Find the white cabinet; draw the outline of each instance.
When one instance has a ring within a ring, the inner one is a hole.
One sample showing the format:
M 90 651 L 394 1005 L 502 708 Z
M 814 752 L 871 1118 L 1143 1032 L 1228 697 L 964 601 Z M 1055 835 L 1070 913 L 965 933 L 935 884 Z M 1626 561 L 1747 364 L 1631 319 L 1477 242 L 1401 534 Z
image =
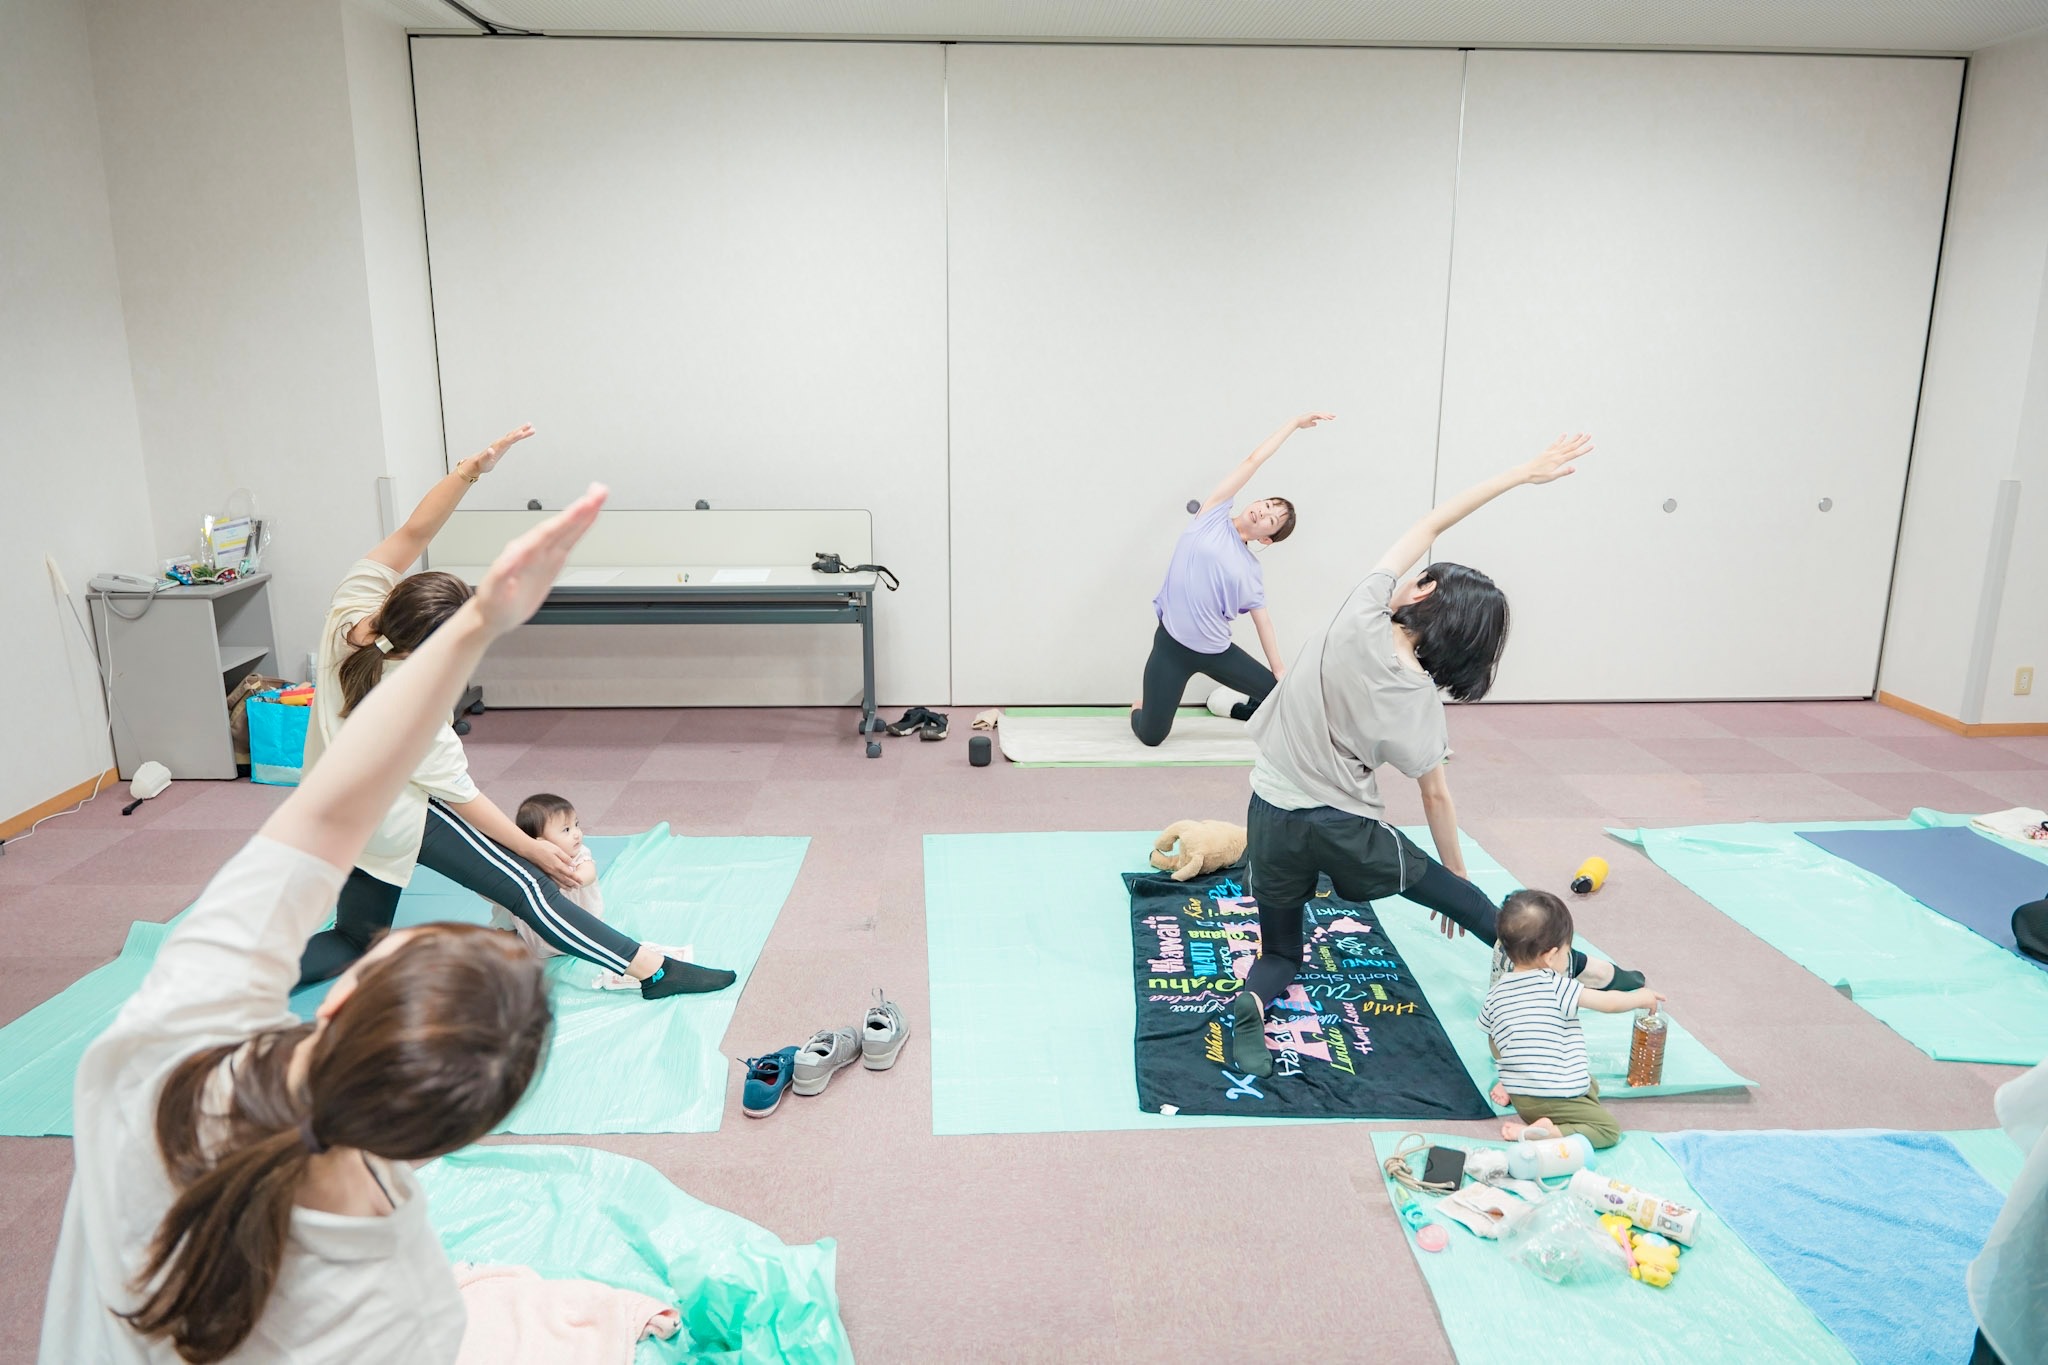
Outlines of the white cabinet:
M 176 779 L 233 779 L 238 774 L 229 727 L 226 694 L 245 676 L 255 671 L 275 675 L 278 667 L 266 572 L 230 584 L 171 588 L 157 594 L 88 594 L 101 664 L 111 675 L 116 760 L 121 779 L 129 779 L 144 760 L 162 762 Z

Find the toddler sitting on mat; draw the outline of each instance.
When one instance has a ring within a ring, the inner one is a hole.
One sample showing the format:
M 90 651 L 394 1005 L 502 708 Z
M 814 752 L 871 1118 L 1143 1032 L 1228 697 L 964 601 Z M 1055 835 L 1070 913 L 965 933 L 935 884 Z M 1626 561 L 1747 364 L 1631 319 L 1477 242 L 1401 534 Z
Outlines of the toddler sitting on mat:
M 1585 988 L 1566 974 L 1574 931 L 1570 912 L 1557 896 L 1544 891 L 1520 890 L 1506 899 L 1497 920 L 1498 942 L 1512 968 L 1493 982 L 1477 1020 L 1488 1034 L 1501 1078 L 1490 1096 L 1496 1104 L 1511 1104 L 1522 1121 L 1503 1125 L 1504 1139 L 1541 1139 L 1583 1133 L 1594 1148 L 1612 1147 L 1621 1134 L 1613 1114 L 1601 1104 L 1591 1075 L 1578 1011 L 1582 1008 L 1610 1014 L 1652 1007 L 1665 998 L 1648 987 L 1623 992 Z
M 564 897 L 601 921 L 606 917 L 594 859 L 584 844 L 579 817 L 572 803 L 557 794 L 541 793 L 526 798 L 518 808 L 514 822 L 528 837 L 550 842 L 569 856 L 578 886 L 561 890 Z M 491 927 L 516 933 L 535 956 L 544 959 L 564 955 L 523 921 L 495 903 L 491 908 Z M 638 989 L 639 983 L 617 972 L 600 972 L 595 984 L 604 989 Z M 690 961 L 690 949 L 655 945 L 678 961 Z

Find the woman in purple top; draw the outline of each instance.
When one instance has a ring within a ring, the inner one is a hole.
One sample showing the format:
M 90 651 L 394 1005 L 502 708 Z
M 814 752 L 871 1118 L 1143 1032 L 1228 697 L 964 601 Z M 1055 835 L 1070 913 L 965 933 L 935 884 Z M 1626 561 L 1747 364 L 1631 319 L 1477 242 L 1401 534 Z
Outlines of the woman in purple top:
M 1131 728 L 1143 744 L 1157 747 L 1167 736 L 1187 683 L 1197 672 L 1244 696 L 1223 707 L 1212 697 L 1212 710 L 1238 720 L 1248 719 L 1285 670 L 1264 599 L 1263 574 L 1251 544 L 1270 545 L 1286 539 L 1297 524 L 1294 507 L 1286 498 L 1264 498 L 1233 514 L 1232 500 L 1293 432 L 1334 419 L 1334 414 L 1314 411 L 1284 423 L 1220 482 L 1178 541 L 1163 585 L 1153 603 L 1159 623 L 1144 673 L 1143 696 L 1131 712 Z M 1270 669 L 1231 642 L 1231 623 L 1237 616 L 1251 616 Z

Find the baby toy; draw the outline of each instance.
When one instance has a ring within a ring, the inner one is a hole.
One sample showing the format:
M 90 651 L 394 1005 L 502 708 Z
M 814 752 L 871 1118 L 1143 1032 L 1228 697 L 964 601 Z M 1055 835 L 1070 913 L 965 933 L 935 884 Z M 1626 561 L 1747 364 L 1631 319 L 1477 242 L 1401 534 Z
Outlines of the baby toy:
M 1245 856 L 1247 833 L 1245 827 L 1218 820 L 1181 820 L 1169 825 L 1157 840 L 1150 861 L 1156 869 L 1170 872 L 1174 881 L 1184 881 L 1236 864 Z M 1177 843 L 1179 852 L 1171 852 Z
M 1630 1277 L 1655 1287 L 1667 1287 L 1676 1273 L 1681 1253 L 1679 1246 L 1657 1233 L 1635 1231 L 1630 1217 L 1619 1214 L 1602 1214 L 1599 1220 L 1602 1228 L 1620 1246 Z
M 1404 1192 L 1404 1198 L 1398 1211 L 1405 1224 L 1414 1232 L 1417 1244 L 1422 1250 L 1434 1253 L 1447 1249 L 1449 1238 L 1448 1232 L 1442 1225 L 1433 1221 L 1412 1195 Z
M 1574 873 L 1569 888 L 1576 894 L 1583 896 L 1599 890 L 1608 875 L 1609 865 L 1605 859 L 1595 856 L 1585 860 Z
M 1507 1172 L 1512 1178 L 1520 1180 L 1539 1180 L 1550 1177 L 1571 1175 L 1587 1166 L 1592 1158 L 1592 1148 L 1589 1140 L 1582 1134 L 1573 1134 L 1559 1139 L 1518 1141 L 1508 1148 L 1506 1155 Z

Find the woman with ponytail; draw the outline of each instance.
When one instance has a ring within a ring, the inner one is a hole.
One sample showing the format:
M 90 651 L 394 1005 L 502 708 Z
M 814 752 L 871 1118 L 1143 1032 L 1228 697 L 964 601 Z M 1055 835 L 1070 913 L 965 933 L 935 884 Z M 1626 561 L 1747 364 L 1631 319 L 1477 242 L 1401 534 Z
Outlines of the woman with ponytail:
M 363 704 L 313 772 L 213 879 L 167 940 L 139 990 L 82 1059 L 75 1085 L 74 1171 L 49 1288 L 39 1359 L 47 1365 L 212 1361 L 422 1365 L 455 1361 L 466 1320 L 455 1282 L 408 1164 L 465 1147 L 492 1129 L 521 1097 L 541 1061 L 551 1017 L 540 965 L 510 937 L 468 925 L 432 925 L 388 934 L 340 976 L 310 1025 L 287 1010 L 301 949 L 419 760 L 430 748 L 487 645 L 532 615 L 605 496 L 595 487 L 571 508 L 509 545 L 469 599 Z
M 373 939 L 392 925 L 401 894 L 417 866 L 426 866 L 520 918 L 554 949 L 640 980 L 645 999 L 720 990 L 734 983 L 734 973 L 675 961 L 585 911 L 561 893 L 579 884 L 567 854 L 550 842 L 527 835 L 473 783 L 460 737 L 444 722 L 357 861 L 340 893 L 334 927 L 312 937 L 301 960 L 301 985 L 332 978 L 364 955 Z M 533 434 L 532 426 L 520 426 L 459 464 L 425 496 L 406 523 L 352 567 L 333 597 L 320 640 L 304 765 L 311 770 L 368 696 L 463 606 L 470 593 L 464 581 L 439 571 L 407 575 L 473 484 L 493 470 L 509 448 Z

